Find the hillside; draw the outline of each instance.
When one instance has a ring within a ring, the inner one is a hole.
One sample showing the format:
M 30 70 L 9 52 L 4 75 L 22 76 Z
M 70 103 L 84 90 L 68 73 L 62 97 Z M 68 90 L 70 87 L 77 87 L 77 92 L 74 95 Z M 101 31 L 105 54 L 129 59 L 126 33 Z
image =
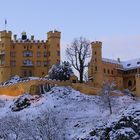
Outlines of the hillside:
M 51 91 L 46 93 L 41 96 L 33 96 L 26 94 L 22 96 L 16 97 L 0 96 L 0 139 L 3 140 L 22 140 L 20 139 L 29 140 L 91 140 L 132 140 L 132 139 L 136 140 L 140 139 L 140 110 L 140 106 L 139 99 L 134 100 L 134 98 L 128 96 L 118 97 L 113 97 L 112 100 L 113 113 L 114 114 L 110 115 L 109 110 L 103 103 L 99 96 L 90 96 L 79 93 L 81 92 L 76 91 L 69 87 L 54 87 Z

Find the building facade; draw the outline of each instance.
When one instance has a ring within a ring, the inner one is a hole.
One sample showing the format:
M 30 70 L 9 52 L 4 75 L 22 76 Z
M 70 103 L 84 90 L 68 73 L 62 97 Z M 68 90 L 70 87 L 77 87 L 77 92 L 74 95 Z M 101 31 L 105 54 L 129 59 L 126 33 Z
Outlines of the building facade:
M 47 33 L 47 38 L 44 42 L 44 40 L 35 40 L 33 35 L 29 38 L 27 37 L 26 32 L 22 32 L 21 38 L 17 39 L 17 34 L 12 37 L 12 33 L 13 32 L 4 30 L 0 32 L 0 82 L 6 81 L 8 79 L 12 76 L 14 75 L 18 75 L 22 77 L 35 76 L 43 77 L 44 76 L 48 74 L 48 71 L 52 65 L 57 63 L 60 62 L 60 43 L 61 33 L 58 31 L 51 31 Z
M 92 57 L 90 62 L 88 71 L 89 79 L 93 85 L 93 86 L 97 87 L 101 87 L 103 81 L 107 80 L 111 81 L 115 81 L 119 89 L 129 89 L 133 91 L 136 90 L 136 75 L 140 74 L 140 59 L 136 59 L 127 61 L 120 61 L 119 57 L 118 60 L 114 60 L 105 58 L 102 58 L 102 42 L 98 41 L 91 43 L 92 49 Z

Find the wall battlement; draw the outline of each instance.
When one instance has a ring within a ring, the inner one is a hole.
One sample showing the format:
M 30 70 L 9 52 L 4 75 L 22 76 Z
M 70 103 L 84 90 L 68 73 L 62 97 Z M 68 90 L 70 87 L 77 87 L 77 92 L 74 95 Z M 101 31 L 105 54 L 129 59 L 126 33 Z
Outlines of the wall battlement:
M 97 44 L 102 45 L 102 42 L 100 41 L 94 41 L 90 43 L 93 45 Z
M 6 37 L 11 38 L 12 34 L 12 32 L 11 31 L 3 30 L 5 31 L 1 31 L 0 34 L 0 38 L 6 38 L 4 37 L 8 38 Z
M 54 30 L 56 31 L 50 31 L 47 33 L 48 37 L 48 39 L 52 38 L 56 38 L 60 39 L 61 35 L 61 32 Z

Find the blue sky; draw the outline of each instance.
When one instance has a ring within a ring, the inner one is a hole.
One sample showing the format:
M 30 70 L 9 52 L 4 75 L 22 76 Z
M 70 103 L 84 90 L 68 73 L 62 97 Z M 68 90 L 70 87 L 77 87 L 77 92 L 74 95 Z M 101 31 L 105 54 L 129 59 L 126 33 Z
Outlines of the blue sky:
M 0 30 L 4 30 L 4 20 L 7 19 L 7 29 L 20 36 L 22 31 L 26 31 L 28 35 L 34 34 L 36 39 L 47 39 L 46 33 L 50 30 L 56 29 L 62 32 L 61 47 L 62 45 L 62 59 L 64 59 L 64 48 L 76 37 L 83 36 L 92 41 L 99 40 L 103 42 L 103 57 L 118 59 L 116 58 L 119 57 L 123 60 L 131 59 L 140 57 L 140 7 L 140 0 L 23 0 L 0 0 L 0 6 L 1 4 L 0 13 Z

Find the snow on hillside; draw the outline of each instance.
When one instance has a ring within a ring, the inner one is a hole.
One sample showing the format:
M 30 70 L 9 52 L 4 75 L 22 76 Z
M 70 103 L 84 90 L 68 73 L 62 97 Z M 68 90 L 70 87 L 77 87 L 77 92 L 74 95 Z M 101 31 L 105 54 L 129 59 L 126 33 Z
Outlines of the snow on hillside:
M 81 92 L 76 91 L 69 87 L 54 87 L 51 91 L 41 96 L 32 96 L 27 94 L 17 97 L 0 96 L 0 139 L 3 140 L 51 140 L 97 140 L 101 139 L 106 140 L 109 138 L 113 140 L 119 140 L 122 136 L 127 140 L 127 137 L 133 139 L 137 140 L 139 138 L 139 131 L 134 126 L 131 128 L 128 122 L 128 115 L 131 119 L 130 123 L 132 126 L 132 119 L 136 125 L 140 126 L 140 114 L 139 109 L 140 105 L 139 101 L 127 96 L 119 97 L 112 97 L 114 98 L 112 103 L 113 111 L 112 115 L 109 114 L 109 109 L 105 107 L 101 100 L 99 96 L 90 96 L 79 93 Z

